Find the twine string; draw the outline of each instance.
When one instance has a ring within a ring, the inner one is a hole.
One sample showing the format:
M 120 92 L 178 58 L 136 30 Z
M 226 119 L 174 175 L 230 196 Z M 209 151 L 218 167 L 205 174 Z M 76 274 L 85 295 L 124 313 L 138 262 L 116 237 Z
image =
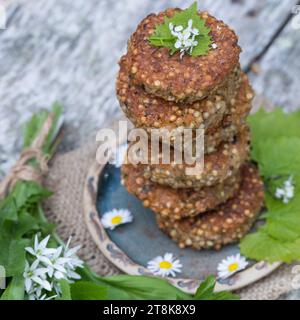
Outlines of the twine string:
M 21 153 L 19 158 L 16 163 L 11 169 L 8 175 L 1 181 L 0 186 L 0 199 L 4 198 L 9 192 L 18 180 L 31 181 L 42 183 L 43 176 L 48 172 L 48 164 L 49 157 L 43 154 L 42 147 L 51 129 L 53 122 L 53 116 L 54 115 L 50 114 L 43 125 L 39 133 L 28 148 L 24 149 Z M 29 161 L 35 159 L 37 163 L 36 165 L 29 164 Z

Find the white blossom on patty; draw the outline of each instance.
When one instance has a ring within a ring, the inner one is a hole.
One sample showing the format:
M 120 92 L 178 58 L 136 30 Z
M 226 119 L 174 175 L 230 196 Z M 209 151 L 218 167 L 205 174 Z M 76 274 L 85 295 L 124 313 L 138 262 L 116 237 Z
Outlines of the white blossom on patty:
M 104 228 L 108 228 L 112 230 L 119 225 L 127 223 L 132 222 L 133 218 L 132 214 L 131 213 L 128 209 L 114 209 L 106 213 L 105 212 L 101 218 L 101 221 L 104 227 Z
M 180 57 L 181 59 L 186 52 L 192 53 L 194 47 L 198 45 L 198 41 L 195 40 L 195 36 L 199 35 L 199 30 L 196 28 L 192 28 L 193 23 L 193 19 L 189 19 L 188 23 L 188 27 L 184 29 L 183 26 L 179 25 L 180 26 L 175 26 L 171 23 L 169 23 L 169 28 L 171 33 L 176 39 L 175 45 L 174 45 L 176 49 L 179 49 L 181 54 Z
M 281 188 L 276 188 L 275 195 L 276 198 L 281 199 L 282 199 L 283 203 L 287 204 L 294 196 L 294 191 L 293 178 L 291 175 L 284 183 L 283 187 Z
M 147 269 L 153 273 L 155 275 L 163 277 L 170 276 L 171 276 L 175 277 L 176 273 L 180 273 L 181 271 L 182 266 L 180 262 L 180 260 L 174 258 L 173 254 L 171 253 L 167 253 L 163 255 L 165 256 L 159 256 L 148 262 L 147 267 Z
M 221 263 L 220 262 L 217 269 L 218 271 L 218 277 L 222 279 L 225 279 L 231 276 L 237 272 L 241 270 L 245 269 L 248 264 L 245 257 L 242 256 L 238 253 L 237 255 L 233 255 L 228 257 L 225 259 L 223 259 Z

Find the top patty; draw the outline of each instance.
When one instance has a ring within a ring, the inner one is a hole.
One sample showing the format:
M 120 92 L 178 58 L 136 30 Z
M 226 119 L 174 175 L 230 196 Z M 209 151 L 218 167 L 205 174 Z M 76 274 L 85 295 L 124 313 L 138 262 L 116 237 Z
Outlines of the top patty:
M 199 13 L 200 17 L 205 20 L 205 25 L 211 29 L 210 34 L 214 43 L 217 45 L 217 49 L 211 49 L 207 55 L 193 57 L 185 54 L 181 60 L 179 52 L 171 56 L 168 49 L 163 47 L 156 47 L 150 44 L 149 37 L 154 33 L 156 25 L 163 23 L 165 17 L 172 17 L 174 13 L 180 11 L 180 9 L 169 9 L 158 14 L 151 14 L 141 21 L 136 30 L 131 37 L 128 44 L 128 52 L 126 58 L 130 66 L 130 75 L 135 83 L 139 85 L 143 85 L 147 91 L 170 101 L 184 102 L 187 103 L 202 99 L 222 84 L 237 65 L 239 60 L 240 47 L 238 45 L 238 39 L 235 33 L 224 23 L 211 16 L 206 12 Z

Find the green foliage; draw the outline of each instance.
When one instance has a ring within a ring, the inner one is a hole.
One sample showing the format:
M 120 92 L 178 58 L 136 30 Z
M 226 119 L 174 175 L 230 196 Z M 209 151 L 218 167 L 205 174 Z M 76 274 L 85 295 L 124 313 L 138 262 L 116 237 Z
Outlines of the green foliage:
M 100 286 L 99 284 L 87 281 L 77 281 L 71 285 L 71 295 L 73 300 L 103 300 L 107 299 L 107 287 L 103 286 Z
M 23 148 L 28 148 L 37 136 L 49 115 L 49 111 L 45 110 L 41 110 L 33 115 L 29 121 L 25 125 L 23 129 Z M 57 103 L 55 103 L 52 108 L 53 123 L 48 135 L 45 140 L 42 147 L 42 151 L 46 154 L 52 154 L 54 150 L 52 146 L 53 142 L 58 130 L 60 129 L 59 120 L 60 122 L 62 111 L 62 107 Z
M 243 254 L 249 258 L 260 260 L 266 260 L 270 262 L 280 261 L 289 262 L 300 258 L 300 146 L 300 111 L 289 114 L 285 114 L 280 108 L 272 112 L 268 113 L 264 110 L 260 110 L 255 114 L 249 117 L 249 123 L 251 127 L 252 139 L 252 157 L 258 164 L 260 172 L 265 181 L 266 189 L 266 201 L 267 212 L 264 216 L 265 220 L 265 224 L 254 233 L 247 235 L 241 242 L 240 247 Z M 293 198 L 286 205 L 281 200 L 274 197 L 274 186 L 277 186 L 291 174 L 295 185 L 295 193 Z
M 189 18 L 193 20 L 193 28 L 197 28 L 199 31 L 199 35 L 195 37 L 195 40 L 198 41 L 198 45 L 193 48 L 191 55 L 194 56 L 206 55 L 208 53 L 210 46 L 212 42 L 211 38 L 209 34 L 210 30 L 209 28 L 205 26 L 205 22 L 198 14 L 197 6 L 197 2 L 195 2 L 188 8 L 180 12 L 174 14 L 172 18 L 165 17 L 163 24 L 157 25 L 154 33 L 149 39 L 150 43 L 155 46 L 168 48 L 170 50 L 170 54 L 174 54 L 178 50 L 175 46 L 176 38 L 171 33 L 169 27 L 170 22 L 175 26 L 181 25 L 185 29 L 188 25 Z
M 59 282 L 61 290 L 61 296 L 59 300 L 72 300 L 71 294 L 71 290 L 70 285 L 68 281 L 64 279 L 61 279 Z
M 24 280 L 22 275 L 18 275 L 18 276 L 13 277 L 8 286 L 2 295 L 0 299 L 1 300 L 23 300 L 24 298 Z
M 218 292 L 214 292 L 214 288 L 215 286 L 216 280 L 214 276 L 210 275 L 202 282 L 197 290 L 195 296 L 193 297 L 197 300 L 239 300 L 239 296 L 226 291 Z
M 165 280 L 156 277 L 142 276 L 137 276 L 121 275 L 103 278 L 96 275 L 87 267 L 81 271 L 82 279 L 86 279 L 103 287 L 107 287 L 107 295 L 106 299 L 115 300 L 148 300 L 152 299 L 159 300 L 166 300 L 164 299 L 173 300 L 232 300 L 239 299 L 238 296 L 225 291 L 217 293 L 213 292 L 216 280 L 214 276 L 210 276 L 202 282 L 197 292 L 194 296 L 186 293 L 178 289 Z

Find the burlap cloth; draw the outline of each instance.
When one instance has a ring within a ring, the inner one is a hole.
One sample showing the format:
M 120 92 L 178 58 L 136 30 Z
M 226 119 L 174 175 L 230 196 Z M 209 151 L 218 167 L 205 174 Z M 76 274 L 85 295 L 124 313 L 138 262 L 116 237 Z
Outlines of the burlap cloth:
M 89 264 L 94 271 L 101 275 L 105 276 L 117 274 L 121 272 L 115 267 L 103 256 L 94 242 L 88 231 L 83 218 L 83 189 L 84 183 L 88 170 L 95 159 L 96 143 L 89 143 L 71 152 L 61 155 L 56 156 L 51 162 L 50 171 L 46 180 L 46 186 L 56 193 L 46 202 L 46 211 L 49 219 L 57 224 L 57 230 L 59 235 L 66 241 L 71 235 L 73 244 L 81 244 L 82 246 L 80 253 L 81 258 Z M 237 292 L 244 299 L 277 299 L 282 295 L 292 290 L 292 279 L 296 276 L 291 272 L 292 266 L 284 265 L 269 276 Z

